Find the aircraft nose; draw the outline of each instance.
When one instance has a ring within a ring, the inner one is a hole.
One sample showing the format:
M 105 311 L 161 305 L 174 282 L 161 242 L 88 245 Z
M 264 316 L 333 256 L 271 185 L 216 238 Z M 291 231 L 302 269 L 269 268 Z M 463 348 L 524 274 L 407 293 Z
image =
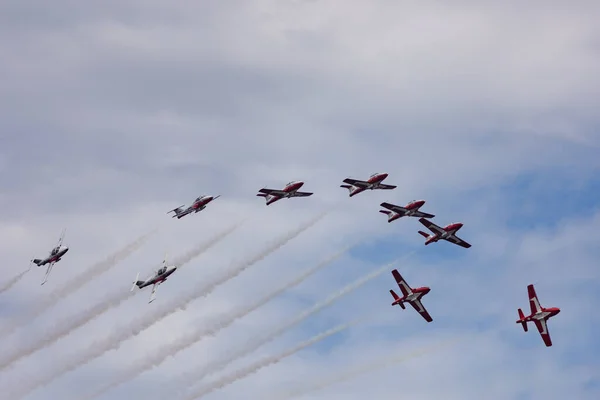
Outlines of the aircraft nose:
M 383 173 L 379 175 L 382 179 L 384 179 L 388 177 L 388 173 Z

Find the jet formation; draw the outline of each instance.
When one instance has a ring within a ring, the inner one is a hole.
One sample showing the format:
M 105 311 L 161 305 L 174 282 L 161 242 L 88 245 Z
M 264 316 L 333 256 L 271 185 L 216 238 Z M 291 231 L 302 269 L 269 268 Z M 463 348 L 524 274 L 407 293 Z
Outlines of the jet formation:
M 426 202 L 425 200 L 414 200 L 402 206 L 387 202 L 381 203 L 379 212 L 388 216 L 388 223 L 404 217 L 415 217 L 431 234 L 420 230 L 416 232 L 425 238 L 424 246 L 442 240 L 466 249 L 470 248 L 471 244 L 457 236 L 457 232 L 464 227 L 462 222 L 456 222 L 443 226 L 438 225 L 431 221 L 436 215 L 420 211 Z M 518 309 L 519 319 L 515 322 L 522 325 L 524 332 L 528 331 L 527 322 L 534 322 L 546 346 L 551 347 L 552 343 L 547 326 L 547 320 L 560 312 L 559 307 L 545 308 L 540 305 L 534 288 L 531 283 L 527 288 L 529 297 L 531 312 L 530 316 L 525 316 L 522 309 Z M 428 294 L 432 290 L 428 287 L 411 288 L 398 270 L 394 268 L 392 275 L 402 294 L 402 298 L 393 290 L 389 290 L 394 300 L 392 306 L 399 306 L 405 310 L 405 303 L 410 304 L 429 324 L 433 319 L 421 301 L 422 297 Z M 350 198 L 367 190 L 394 190 L 397 186 L 382 183 L 388 177 L 388 173 L 375 173 L 365 180 L 350 178 L 345 178 L 341 187 L 348 190 Z M 305 182 L 301 181 L 291 181 L 280 189 L 266 188 L 261 188 L 256 196 L 265 198 L 266 207 L 284 198 L 288 199 L 296 197 L 311 197 L 313 193 L 298 190 L 304 186 Z M 166 255 L 162 267 L 154 272 L 144 280 L 139 280 L 139 272 L 130 290 L 141 289 L 152 285 L 149 303 L 154 301 L 157 288 L 177 270 L 177 266 L 168 264 Z M 62 244 L 65 233 L 64 229 L 58 243 L 45 259 L 34 259 L 30 261 L 38 266 L 48 265 L 42 285 L 46 282 L 54 264 L 62 259 L 70 249 Z M 208 204 L 221 196 L 202 195 L 196 198 L 192 204 L 184 209 L 182 205 L 171 210 L 167 214 L 174 213 L 173 218 L 181 219 L 185 216 L 197 213 L 205 209 Z

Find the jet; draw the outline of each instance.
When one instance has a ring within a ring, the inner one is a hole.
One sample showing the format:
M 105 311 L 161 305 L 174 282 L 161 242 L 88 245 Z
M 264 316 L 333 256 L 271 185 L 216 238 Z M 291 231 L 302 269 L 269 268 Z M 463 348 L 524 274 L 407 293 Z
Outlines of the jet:
M 427 245 L 433 242 L 436 242 L 442 239 L 450 242 L 464 248 L 470 248 L 472 245 L 456 236 L 456 232 L 463 227 L 463 223 L 453 223 L 448 225 L 443 228 L 424 218 L 420 218 L 418 221 L 434 233 L 430 235 L 422 231 L 417 232 L 426 238 L 425 245 Z
M 180 208 L 185 206 L 182 205 L 168 212 L 167 214 L 174 212 L 174 214 L 172 218 L 176 218 L 180 219 L 185 216 L 192 213 L 196 213 L 206 208 L 206 205 L 212 201 L 220 197 L 220 195 L 214 196 L 203 195 L 199 197 L 194 201 L 192 205 L 185 209 Z
M 302 192 L 298 191 L 305 183 L 301 181 L 292 181 L 285 185 L 285 187 L 281 190 L 264 188 L 260 189 L 257 196 L 265 198 L 267 206 L 283 198 L 302 197 L 307 197 L 313 195 L 313 193 L 307 192 Z
M 409 217 L 413 217 L 434 218 L 435 215 L 426 213 L 419 211 L 420 207 L 421 207 L 425 204 L 425 200 L 413 200 L 404 207 L 384 202 L 379 205 L 385 208 L 388 210 L 381 210 L 378 212 L 388 215 L 388 223 L 405 216 Z
M 48 265 L 44 279 L 41 285 L 43 285 L 46 283 L 50 273 L 55 263 L 61 260 L 62 258 L 69 250 L 68 246 L 63 246 L 62 244 L 66 230 L 66 229 L 62 232 L 57 244 L 51 251 L 48 257 L 44 259 L 34 259 L 30 262 L 35 264 L 39 267 L 48 264 Z
M 358 180 L 350 178 L 343 179 L 343 182 L 347 184 L 343 185 L 340 185 L 340 187 L 348 189 L 349 193 L 349 198 L 364 191 L 368 189 L 369 190 L 379 189 L 388 190 L 394 189 L 398 186 L 383 184 L 381 182 L 388 177 L 388 173 L 374 173 L 369 177 L 367 181 Z
M 150 277 L 145 280 L 139 280 L 139 271 L 133 283 L 131 290 L 132 292 L 136 286 L 140 289 L 142 289 L 148 286 L 153 285 L 152 290 L 150 295 L 149 304 L 155 300 L 155 294 L 158 287 L 162 283 L 167 280 L 167 278 L 177 270 L 177 266 L 167 266 L 167 256 L 165 255 L 163 262 L 163 266 L 158 270 Z
M 390 292 L 394 299 L 392 306 L 399 305 L 402 309 L 406 309 L 404 303 L 407 302 L 428 322 L 432 322 L 432 318 L 422 304 L 420 299 L 425 295 L 430 292 L 430 288 L 428 287 L 411 288 L 395 268 L 392 273 L 404 297 L 400 298 L 392 289 Z
M 518 309 L 519 319 L 515 323 L 521 323 L 524 330 L 526 333 L 528 330 L 527 322 L 534 322 L 546 346 L 548 347 L 552 346 L 552 342 L 550 336 L 547 325 L 547 320 L 561 312 L 558 307 L 545 308 L 541 306 L 535 291 L 533 283 L 527 286 L 531 312 L 531 314 L 526 317 L 521 308 Z

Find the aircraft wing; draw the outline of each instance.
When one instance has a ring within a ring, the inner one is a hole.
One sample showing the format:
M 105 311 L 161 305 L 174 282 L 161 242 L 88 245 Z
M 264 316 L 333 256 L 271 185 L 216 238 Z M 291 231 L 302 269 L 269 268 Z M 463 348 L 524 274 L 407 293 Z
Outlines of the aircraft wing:
M 548 347 L 552 346 L 552 343 L 550 335 L 548 329 L 547 325 L 547 321 L 542 319 L 543 320 L 534 320 L 536 326 L 546 346 Z
M 392 274 L 404 296 L 406 296 L 412 291 L 410 287 L 396 269 L 392 270 Z
M 49 263 L 47 269 L 43 282 L 42 281 L 41 285 L 44 285 L 47 281 L 53 267 L 55 263 L 55 261 L 53 261 Z
M 465 241 L 454 235 L 447 238 L 445 239 L 448 241 L 464 248 L 470 248 L 471 246 L 471 244 L 470 244 Z
M 527 286 L 528 294 L 530 304 L 531 314 L 535 314 L 539 312 L 541 312 L 541 306 L 534 288 L 533 284 L 531 284 Z
M 343 182 L 363 189 L 368 187 L 368 182 L 360 180 L 358 180 L 350 178 L 347 178 L 343 180 Z
M 434 218 L 435 216 L 435 215 L 427 213 L 421 212 L 422 211 L 417 211 L 412 215 L 416 217 L 429 218 Z
M 156 291 L 158 287 L 158 283 L 155 283 L 152 288 L 152 290 L 150 295 L 149 302 L 147 303 L 152 303 L 156 298 Z
M 62 232 L 56 247 L 59 248 L 61 246 L 64 239 L 64 237 L 66 232 L 66 228 L 64 228 Z
M 401 216 L 405 215 L 406 211 L 407 211 L 406 208 L 392 204 L 385 202 L 384 202 L 380 204 L 380 206 L 397 213 Z
M 313 195 L 313 193 L 309 192 L 301 192 L 297 191 L 293 193 L 292 197 L 307 197 Z
M 282 190 L 271 189 L 263 188 L 264 189 L 260 189 L 259 192 L 258 196 L 260 196 L 264 197 L 264 195 L 268 195 L 281 196 L 285 195 L 287 193 Z
M 415 300 L 411 302 L 410 301 L 411 306 L 428 322 L 432 322 L 432 318 L 421 302 L 420 300 Z
M 422 224 L 434 233 L 440 235 L 444 233 L 445 232 L 441 227 L 430 221 L 424 218 L 420 218 L 419 221 Z
M 393 185 L 383 184 L 379 184 L 378 188 L 380 189 L 389 190 L 394 189 L 398 186 Z

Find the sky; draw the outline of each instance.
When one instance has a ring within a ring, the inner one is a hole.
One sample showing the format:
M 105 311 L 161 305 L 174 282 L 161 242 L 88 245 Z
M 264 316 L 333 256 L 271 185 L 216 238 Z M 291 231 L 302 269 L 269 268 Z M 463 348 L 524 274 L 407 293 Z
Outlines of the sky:
M 599 293 L 600 151 L 599 117 L 600 3 L 587 0 L 569 2 L 405 1 L 278 0 L 178 2 L 126 0 L 97 2 L 6 0 L 0 6 L 0 248 L 3 255 L 1 289 L 27 269 L 30 259 L 45 257 L 66 227 L 65 243 L 70 249 L 41 287 L 45 268 L 34 267 L 0 295 L 1 370 L 0 391 L 13 400 L 86 399 L 101 388 L 109 388 L 96 399 L 193 399 L 197 393 L 210 400 L 249 398 L 314 400 L 412 397 L 423 399 L 596 399 L 600 397 Z M 469 250 L 442 241 L 424 247 L 417 218 L 402 218 L 388 224 L 378 205 L 383 201 L 404 205 L 415 198 L 427 200 L 423 208 L 439 226 L 462 221 L 459 236 L 473 245 Z M 533 325 L 526 334 L 516 322 L 518 308 L 529 311 L 526 286 L 533 283 L 543 306 L 562 309 L 548 324 L 554 345 L 546 348 Z M 432 288 L 422 301 L 434 320 L 428 324 L 411 308 L 391 307 L 390 288 L 399 291 L 389 271 L 396 267 L 411 286 Z M 176 263 L 194 250 L 198 253 L 157 289 L 157 299 L 149 305 L 150 288 L 128 294 L 134 277 L 150 275 L 165 258 Z M 393 191 L 368 191 L 351 198 L 340 186 L 344 178 L 365 179 L 375 172 L 388 172 Z M 278 188 L 298 179 L 313 196 L 276 202 L 268 207 L 256 193 L 261 187 Z M 178 220 L 165 213 L 202 195 L 222 195 L 201 212 Z M 152 235 L 133 252 L 126 247 L 151 231 Z M 340 331 L 321 340 L 317 336 L 341 325 Z M 295 352 L 294 347 L 314 337 L 316 342 Z M 335 255 L 340 257 L 322 268 L 319 263 Z M 222 232 L 242 223 L 222 238 Z

